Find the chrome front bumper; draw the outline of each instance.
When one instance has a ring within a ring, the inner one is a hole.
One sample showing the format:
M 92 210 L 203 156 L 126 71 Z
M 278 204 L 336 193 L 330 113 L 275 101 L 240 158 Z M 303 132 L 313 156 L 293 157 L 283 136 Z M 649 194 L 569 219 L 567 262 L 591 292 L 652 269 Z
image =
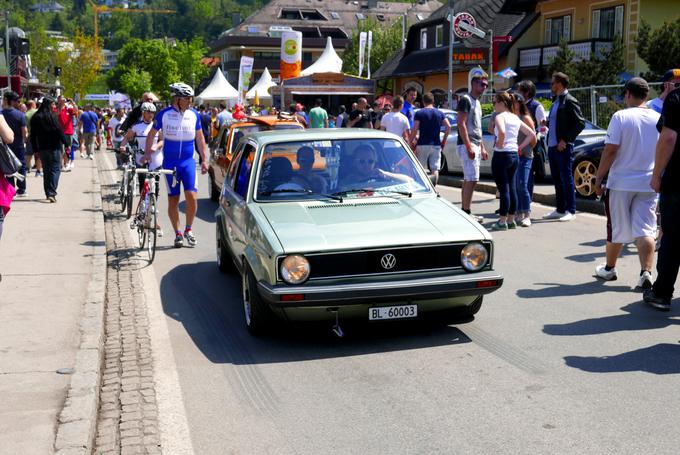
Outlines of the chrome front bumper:
M 364 303 L 398 301 L 412 301 L 481 295 L 488 294 L 500 288 L 503 283 L 503 275 L 494 271 L 486 271 L 477 273 L 459 274 L 452 276 L 343 284 L 328 285 L 309 283 L 300 286 L 282 285 L 273 285 L 263 282 L 258 282 L 258 288 L 260 296 L 271 305 L 285 307 L 320 306 L 338 306 Z

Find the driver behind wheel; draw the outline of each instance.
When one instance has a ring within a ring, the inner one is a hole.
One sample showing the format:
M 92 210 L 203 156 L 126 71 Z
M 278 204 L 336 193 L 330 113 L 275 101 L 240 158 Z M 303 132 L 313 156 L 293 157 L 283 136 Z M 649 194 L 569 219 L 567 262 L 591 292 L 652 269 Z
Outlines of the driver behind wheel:
M 378 167 L 378 159 L 376 151 L 370 145 L 363 145 L 358 147 L 355 151 L 352 163 L 352 167 L 349 173 L 340 185 L 343 190 L 368 188 L 374 190 L 376 181 L 391 181 L 397 183 L 408 182 L 413 180 L 407 176 L 388 172 Z

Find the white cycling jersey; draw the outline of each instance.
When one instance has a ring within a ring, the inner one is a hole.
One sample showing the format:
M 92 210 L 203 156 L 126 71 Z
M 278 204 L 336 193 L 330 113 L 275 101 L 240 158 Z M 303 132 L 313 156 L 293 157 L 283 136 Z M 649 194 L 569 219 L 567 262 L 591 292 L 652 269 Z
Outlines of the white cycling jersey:
M 148 135 L 153 126 L 153 123 L 146 123 L 142 121 L 137 123 L 131 127 L 132 131 L 135 133 L 135 137 L 138 143 L 140 153 L 137 154 L 136 159 L 137 164 L 141 166 L 144 153 L 144 149 Z M 162 148 L 154 152 L 151 156 L 151 160 L 149 164 L 149 169 L 154 170 L 162 166 L 163 160 L 163 153 Z M 156 145 L 158 141 L 158 135 L 155 135 L 153 141 L 153 145 Z

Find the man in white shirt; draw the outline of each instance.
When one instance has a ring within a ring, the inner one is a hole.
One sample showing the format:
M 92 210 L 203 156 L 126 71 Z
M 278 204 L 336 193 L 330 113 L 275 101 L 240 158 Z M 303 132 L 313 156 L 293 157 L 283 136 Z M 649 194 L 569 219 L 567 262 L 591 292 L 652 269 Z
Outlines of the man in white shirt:
M 119 147 L 125 135 L 126 131 L 119 131 L 118 125 L 122 125 L 126 118 L 125 116 L 124 109 L 120 107 L 118 107 L 114 116 L 109 120 L 107 128 L 109 130 L 109 134 L 112 139 L 112 143 L 113 149 L 116 153 L 116 157 L 118 168 L 121 169 L 123 164 L 121 155 L 118 153 Z
M 615 266 L 624 244 L 635 240 L 641 267 L 637 290 L 650 289 L 652 285 L 652 271 L 657 223 L 656 216 L 657 195 L 650 187 L 655 158 L 655 148 L 659 135 L 656 126 L 660 115 L 645 104 L 649 91 L 648 83 L 643 78 L 635 77 L 627 82 L 624 88 L 624 100 L 626 108 L 615 113 L 610 121 L 595 184 L 598 196 L 605 193 L 605 211 L 607 215 L 607 230 L 606 263 L 596 267 L 596 275 L 605 280 L 617 280 L 617 274 Z M 607 173 L 606 194 L 602 184 Z
M 395 96 L 392 101 L 392 107 L 391 111 L 383 116 L 380 125 L 380 129 L 397 135 L 403 138 L 408 143 L 410 139 L 410 124 L 407 117 L 401 112 L 404 100 L 402 96 Z

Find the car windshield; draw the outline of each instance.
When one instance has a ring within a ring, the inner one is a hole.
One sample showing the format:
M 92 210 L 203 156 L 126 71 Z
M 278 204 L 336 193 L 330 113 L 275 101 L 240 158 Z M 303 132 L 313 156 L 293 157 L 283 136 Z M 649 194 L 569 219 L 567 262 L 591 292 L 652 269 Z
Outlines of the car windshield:
M 249 125 L 240 126 L 234 128 L 233 138 L 231 144 L 231 153 L 233 154 L 241 138 L 245 135 L 261 131 L 268 131 L 272 129 L 276 130 L 295 129 L 304 129 L 303 125 L 292 123 L 282 123 L 280 124 L 275 124 L 271 127 L 265 124 Z
M 259 159 L 256 199 L 263 200 L 337 199 L 382 196 L 411 196 L 415 193 L 430 192 L 430 187 L 423 178 L 417 163 L 398 140 L 383 138 L 372 139 L 348 139 L 274 143 L 266 146 Z

